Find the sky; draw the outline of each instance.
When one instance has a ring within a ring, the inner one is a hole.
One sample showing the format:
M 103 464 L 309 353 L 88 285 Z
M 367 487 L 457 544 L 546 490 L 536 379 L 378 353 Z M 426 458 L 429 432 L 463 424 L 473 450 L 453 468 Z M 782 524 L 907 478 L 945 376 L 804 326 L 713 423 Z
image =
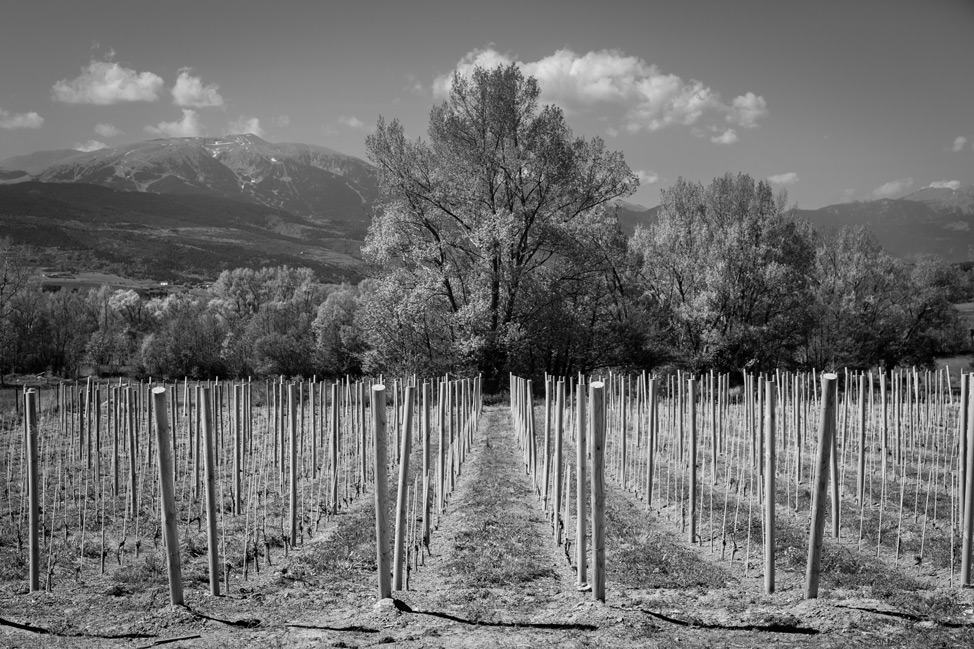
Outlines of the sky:
M 609 149 L 621 151 L 642 184 L 631 200 L 649 207 L 659 203 L 660 191 L 681 177 L 705 183 L 727 172 L 743 172 L 787 190 L 790 202 L 808 210 L 845 201 L 900 196 L 930 185 L 953 187 L 974 182 L 974 0 L 672 0 L 549 2 L 527 0 L 379 2 L 264 1 L 77 2 L 36 0 L 6 4 L 0 24 L 0 159 L 42 150 L 98 148 L 154 138 L 252 132 L 270 141 L 314 143 L 365 159 L 365 137 L 380 118 L 401 120 L 409 137 L 425 137 L 431 107 L 446 98 L 452 71 L 513 62 L 540 81 L 543 102 L 560 106 L 575 136 L 604 139 Z

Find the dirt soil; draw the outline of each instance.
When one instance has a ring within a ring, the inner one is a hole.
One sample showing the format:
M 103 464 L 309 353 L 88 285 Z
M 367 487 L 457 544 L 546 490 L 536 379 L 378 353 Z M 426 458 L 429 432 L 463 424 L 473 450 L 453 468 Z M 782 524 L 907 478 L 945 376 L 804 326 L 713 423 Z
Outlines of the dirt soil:
M 258 574 L 231 572 L 229 596 L 210 597 L 201 557 L 186 558 L 186 606 L 170 607 L 165 567 L 147 570 L 143 581 L 122 583 L 113 575 L 56 580 L 53 591 L 28 594 L 25 581 L 0 585 L 0 647 L 366 647 L 383 644 L 407 647 L 758 647 L 850 647 L 857 646 L 974 647 L 974 594 L 969 588 L 877 593 L 875 589 L 824 591 L 817 600 L 802 599 L 802 575 L 780 572 L 778 593 L 764 596 L 762 577 L 718 561 L 708 548 L 687 545 L 677 525 L 648 512 L 635 495 L 610 486 L 607 490 L 607 602 L 595 602 L 591 592 L 579 588 L 564 546 L 556 545 L 549 520 L 525 470 L 506 407 L 485 409 L 474 444 L 443 514 L 435 517 L 431 543 L 418 568 L 409 572 L 409 589 L 394 592 L 394 599 L 376 603 L 373 494 L 366 494 L 326 524 L 311 541 L 285 555 L 280 547 Z

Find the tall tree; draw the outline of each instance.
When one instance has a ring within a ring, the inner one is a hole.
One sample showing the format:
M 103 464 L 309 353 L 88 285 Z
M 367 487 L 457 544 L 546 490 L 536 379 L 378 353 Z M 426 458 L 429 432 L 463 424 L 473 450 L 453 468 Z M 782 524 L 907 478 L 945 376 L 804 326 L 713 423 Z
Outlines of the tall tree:
M 806 330 L 810 324 L 808 282 L 814 259 L 814 244 L 810 226 L 791 217 L 784 195 L 775 196 L 767 182 L 756 182 L 748 174 L 724 175 L 706 186 L 680 179 L 669 189 L 663 190 L 659 221 L 645 229 L 638 229 L 631 246 L 641 255 L 647 298 L 664 313 L 675 362 L 698 371 L 712 366 L 725 371 L 752 367 L 770 369 L 790 363 L 797 349 L 804 343 Z
M 0 241 L 0 385 L 3 385 L 3 374 L 16 360 L 14 351 L 15 339 L 10 321 L 20 297 L 29 290 L 29 282 L 35 270 L 27 247 L 13 245 L 8 237 L 2 237 Z
M 639 184 L 620 153 L 607 151 L 601 139 L 574 138 L 560 109 L 553 106 L 539 107 L 539 84 L 513 64 L 492 69 L 477 68 L 469 78 L 454 74 L 449 100 L 434 108 L 430 114 L 429 141 L 406 139 L 401 123 L 380 121 L 366 143 L 370 159 L 377 167 L 382 199 L 364 248 L 365 257 L 380 269 L 380 281 L 399 284 L 401 299 L 421 306 L 425 312 L 411 315 L 439 327 L 433 334 L 495 381 L 505 370 L 512 343 L 523 336 L 524 321 L 532 306 L 524 299 L 543 268 L 556 257 L 566 256 L 590 231 L 614 225 L 605 215 L 611 200 L 631 195 Z M 442 313 L 431 319 L 429 311 Z

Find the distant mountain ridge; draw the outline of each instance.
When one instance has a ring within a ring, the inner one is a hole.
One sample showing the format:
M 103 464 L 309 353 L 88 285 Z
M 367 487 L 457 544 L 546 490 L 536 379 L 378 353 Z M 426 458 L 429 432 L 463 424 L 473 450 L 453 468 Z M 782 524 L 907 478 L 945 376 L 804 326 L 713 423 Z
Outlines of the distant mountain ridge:
M 796 214 L 821 231 L 840 228 L 861 226 L 870 230 L 886 251 L 895 256 L 904 257 L 927 254 L 939 255 L 949 262 L 974 261 L 974 185 L 968 184 L 954 189 L 947 187 L 926 187 L 896 199 L 883 199 L 836 204 L 813 210 L 799 209 Z M 645 227 L 656 221 L 661 207 L 648 208 L 618 200 L 616 204 L 620 226 L 625 233 L 632 235 L 638 225 Z
M 150 140 L 87 152 L 67 150 L 41 152 L 0 161 L 0 172 L 25 171 L 35 180 L 48 183 L 83 183 L 100 185 L 118 190 L 176 195 L 199 194 L 253 203 L 305 217 L 321 224 L 338 227 L 354 238 L 364 238 L 378 191 L 369 163 L 321 146 L 289 143 L 270 143 L 254 135 L 247 134 L 210 138 L 178 138 Z
M 123 276 L 186 281 L 202 277 L 215 277 L 220 271 L 243 266 L 254 267 L 283 265 L 306 266 L 315 270 L 323 281 L 355 280 L 363 275 L 360 255 L 361 239 L 348 238 L 343 230 L 330 228 L 311 219 L 253 203 L 204 194 L 173 195 L 115 190 L 92 184 L 24 182 L 0 185 L 0 237 L 9 236 L 14 243 L 30 245 L 43 252 L 49 266 L 80 266 L 82 270 L 109 270 Z
M 807 219 L 812 225 L 821 230 L 834 229 L 846 226 L 861 226 L 870 230 L 886 251 L 895 256 L 906 257 L 927 254 L 937 255 L 952 263 L 974 260 L 974 185 L 967 184 L 954 189 L 943 187 L 926 187 L 896 199 L 885 198 L 871 201 L 857 201 L 827 206 L 816 210 L 798 210 L 798 215 Z
M 313 266 L 327 279 L 354 278 L 363 272 L 359 251 L 366 235 L 379 194 L 372 167 L 366 161 L 320 146 L 295 143 L 271 143 L 253 135 L 228 135 L 223 137 L 158 139 L 87 152 L 68 149 L 37 152 L 0 161 L 0 236 L 58 250 L 89 251 L 100 263 L 140 268 L 143 275 L 177 276 L 186 268 L 197 274 L 214 274 L 223 268 L 284 263 Z M 953 262 L 974 260 L 974 184 L 957 187 L 925 187 L 901 198 L 845 203 L 797 212 L 820 231 L 850 225 L 870 229 L 888 252 L 899 257 L 933 253 Z M 649 208 L 622 200 L 614 202 L 620 227 L 626 235 L 657 220 L 661 206 Z

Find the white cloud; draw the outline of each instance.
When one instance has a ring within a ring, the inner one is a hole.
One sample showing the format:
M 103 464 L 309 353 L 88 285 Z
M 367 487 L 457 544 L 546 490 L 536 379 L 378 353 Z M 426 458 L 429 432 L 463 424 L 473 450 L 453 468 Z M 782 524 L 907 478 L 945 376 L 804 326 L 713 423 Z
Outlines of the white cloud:
M 728 129 L 721 134 L 710 138 L 711 142 L 718 144 L 727 145 L 733 144 L 739 140 L 736 131 L 733 129 Z
M 733 109 L 727 114 L 726 119 L 730 122 L 745 128 L 755 128 L 757 125 L 757 120 L 766 117 L 768 113 L 766 102 L 764 98 L 756 95 L 752 92 L 747 92 L 746 94 L 735 98 L 732 103 Z
M 514 60 L 508 55 L 502 54 L 493 49 L 492 43 L 486 49 L 472 50 L 462 57 L 454 70 L 462 76 L 470 76 L 475 67 L 494 68 L 500 65 L 509 65 Z M 446 99 L 450 92 L 454 71 L 436 77 L 431 84 L 434 97 L 440 99 Z
M 264 138 L 265 132 L 260 125 L 259 117 L 246 117 L 242 115 L 236 120 L 231 122 L 226 130 L 226 134 L 252 134 Z
M 354 129 L 361 130 L 367 130 L 368 126 L 358 118 L 354 116 L 340 116 L 338 121 L 343 125 Z
M 562 49 L 535 62 L 521 62 L 509 54 L 497 52 L 492 46 L 467 53 L 458 63 L 454 71 L 468 77 L 476 67 L 491 68 L 516 62 L 525 74 L 537 78 L 541 89 L 541 101 L 557 104 L 567 111 L 583 111 L 612 106 L 623 109 L 622 126 L 631 132 L 658 130 L 670 125 L 693 125 L 704 117 L 723 117 L 724 121 L 745 128 L 752 128 L 769 113 L 764 98 L 751 92 L 737 97 L 729 103 L 723 101 L 718 92 L 696 80 L 685 81 L 677 75 L 662 73 L 657 66 L 617 50 L 601 50 L 579 55 L 568 49 Z M 443 100 L 450 94 L 453 72 L 436 77 L 433 82 L 434 96 Z
M 913 185 L 913 178 L 901 178 L 884 184 L 873 190 L 872 195 L 877 198 L 888 198 L 894 195 L 901 193 Z
M 786 173 L 771 175 L 766 179 L 772 184 L 790 185 L 799 181 L 798 173 L 793 172 L 786 172 Z
M 177 80 L 172 89 L 173 103 L 181 107 L 193 107 L 198 108 L 223 106 L 224 100 L 218 91 L 219 86 L 215 84 L 203 85 L 201 77 L 191 76 L 191 68 L 181 68 Z
M 660 178 L 659 174 L 653 171 L 637 170 L 633 173 L 635 173 L 638 178 L 640 185 L 651 185 L 659 182 Z
M 181 121 L 177 122 L 161 122 L 156 126 L 146 126 L 145 130 L 150 133 L 170 137 L 198 137 L 203 135 L 203 128 L 199 121 L 196 111 L 189 109 L 182 109 L 183 117 Z
M 944 188 L 948 189 L 955 190 L 959 189 L 961 185 L 960 181 L 956 180 L 952 180 L 948 181 L 940 180 L 942 181 L 935 181 L 930 183 L 927 187 L 932 188 Z
M 105 143 L 92 139 L 85 143 L 75 143 L 72 148 L 79 151 L 85 152 L 89 152 L 107 148 Z
M 619 131 L 615 128 L 610 126 L 606 128 L 606 132 L 609 136 L 614 138 L 618 136 L 619 135 Z
M 290 123 L 290 119 L 288 115 L 282 115 L 271 118 L 271 123 L 280 128 L 288 127 Z
M 117 63 L 109 61 L 92 61 L 87 68 L 83 68 L 82 74 L 70 82 L 64 78 L 53 85 L 52 94 L 55 100 L 67 103 L 82 104 L 108 105 L 125 102 L 145 101 L 149 102 L 156 101 L 164 83 L 162 78 L 151 72 L 139 73 L 132 69 L 123 67 Z
M 114 125 L 106 123 L 98 123 L 95 128 L 96 133 L 104 137 L 114 137 L 122 134 L 122 131 L 115 127 Z
M 964 136 L 959 136 L 954 139 L 950 150 L 954 152 L 958 152 L 962 150 L 968 142 L 968 138 Z
M 36 129 L 40 128 L 44 122 L 44 118 L 40 116 L 36 112 L 18 113 L 14 114 L 0 108 L 0 128 L 7 129 L 29 128 Z

